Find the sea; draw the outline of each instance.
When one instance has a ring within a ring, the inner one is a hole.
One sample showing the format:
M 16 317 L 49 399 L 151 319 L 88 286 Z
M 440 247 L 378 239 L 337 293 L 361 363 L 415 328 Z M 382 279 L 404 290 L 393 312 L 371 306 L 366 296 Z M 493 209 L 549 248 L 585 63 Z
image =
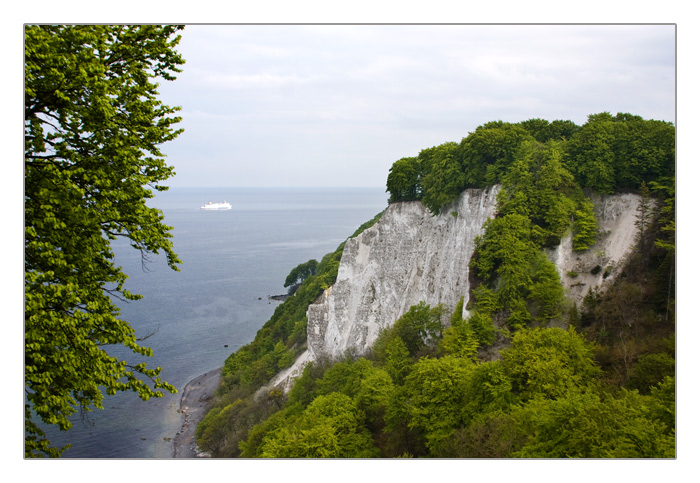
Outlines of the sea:
M 74 415 L 72 428 L 66 432 L 47 427 L 48 436 L 54 446 L 73 445 L 63 455 L 67 458 L 150 458 L 163 459 L 172 457 L 172 440 L 182 425 L 182 415 L 178 410 L 182 389 L 193 378 L 222 366 L 229 355 L 252 340 L 279 304 L 268 296 L 286 293 L 283 282 L 292 268 L 311 259 L 321 260 L 324 255 L 333 251 L 361 225 L 386 208 L 387 198 L 384 188 L 172 188 L 155 196 L 148 204 L 161 210 L 172 229 L 174 249 L 182 261 L 179 272 L 169 268 L 163 254 L 151 255 L 145 259 L 123 239 L 112 243 L 116 261 L 129 277 L 125 289 L 143 296 L 139 301 L 117 302 L 123 319 L 129 322 L 139 337 L 147 337 L 142 344 L 153 349 L 154 356 L 142 359 L 122 347 L 107 347 L 108 352 L 130 362 L 146 361 L 149 367 L 162 367 L 162 377 L 181 392 L 143 401 L 132 391 L 104 397 L 104 409 Z M 209 202 L 231 202 L 232 210 L 207 212 L 199 207 Z

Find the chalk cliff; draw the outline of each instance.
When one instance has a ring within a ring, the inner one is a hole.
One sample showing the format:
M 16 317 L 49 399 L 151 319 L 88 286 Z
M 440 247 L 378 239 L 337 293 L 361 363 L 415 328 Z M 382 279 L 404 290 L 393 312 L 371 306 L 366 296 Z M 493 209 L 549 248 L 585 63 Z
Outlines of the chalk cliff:
M 486 190 L 466 190 L 455 203 L 445 209 L 443 214 L 435 217 L 419 202 L 392 203 L 378 223 L 346 243 L 341 260 L 336 283 L 324 293 L 320 299 L 308 309 L 308 347 L 314 357 L 325 355 L 332 357 L 342 356 L 348 350 L 362 353 L 372 345 L 380 330 L 390 325 L 412 306 L 422 301 L 432 306 L 442 303 L 449 309 L 453 308 L 461 296 L 468 296 L 469 263 L 474 251 L 474 237 L 482 233 L 484 222 L 495 214 L 497 187 Z
M 356 237 L 347 241 L 342 256 L 335 284 L 329 288 L 308 308 L 307 349 L 292 366 L 278 374 L 270 384 L 288 389 L 307 363 L 322 357 L 337 358 L 349 352 L 362 353 L 370 347 L 382 329 L 392 324 L 413 305 L 422 301 L 432 306 L 443 303 L 449 312 L 453 310 L 460 298 L 465 296 L 465 307 L 469 297 L 469 263 L 474 251 L 474 238 L 483 233 L 484 222 L 495 215 L 498 186 L 484 190 L 468 189 L 438 216 L 434 216 L 419 202 L 403 202 L 390 205 L 377 223 Z M 583 254 L 573 252 L 570 234 L 564 237 L 559 247 L 547 253 L 557 266 L 562 282 L 573 301 L 580 302 L 590 287 L 599 286 L 614 279 L 624 258 L 634 246 L 636 212 L 640 198 L 630 194 L 594 197 L 594 204 L 601 234 L 596 245 Z
M 462 193 L 459 199 L 444 209 L 441 215 L 433 216 L 421 202 L 403 202 L 391 204 L 376 224 L 345 244 L 335 284 L 325 291 L 317 301 L 308 308 L 307 351 L 299 357 L 293 366 L 279 373 L 271 384 L 289 388 L 293 379 L 299 375 L 307 362 L 323 357 L 340 357 L 348 351 L 361 353 L 370 347 L 381 330 L 394 322 L 413 305 L 423 301 L 432 306 L 442 303 L 451 311 L 462 296 L 469 297 L 469 263 L 474 251 L 474 238 L 483 232 L 484 221 L 495 215 L 497 186 L 485 190 L 469 189 Z
M 598 223 L 599 234 L 595 245 L 585 252 L 574 252 L 572 248 L 572 237 L 570 233 L 566 235 L 556 249 L 548 251 L 548 256 L 557 266 L 562 283 L 570 300 L 580 303 L 590 288 L 602 287 L 614 280 L 623 266 L 625 259 L 634 248 L 637 231 L 635 224 L 641 199 L 640 195 L 630 194 L 617 194 L 613 195 L 593 195 L 594 209 Z

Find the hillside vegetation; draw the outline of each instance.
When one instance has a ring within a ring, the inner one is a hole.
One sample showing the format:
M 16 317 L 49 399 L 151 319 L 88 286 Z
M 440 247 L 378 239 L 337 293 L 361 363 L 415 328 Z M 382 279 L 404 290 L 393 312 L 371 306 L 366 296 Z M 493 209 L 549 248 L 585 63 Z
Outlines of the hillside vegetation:
M 196 429 L 199 447 L 218 457 L 420 457 L 503 458 L 509 457 L 660 458 L 675 457 L 675 129 L 672 124 L 627 114 L 593 114 L 582 127 L 568 121 L 529 120 L 519 123 L 490 122 L 478 128 L 459 143 L 448 142 L 394 162 L 386 182 L 391 202 L 420 201 L 436 215 L 465 189 L 500 184 L 497 216 L 487 222 L 471 263 L 471 289 L 466 320 L 461 307 L 414 305 L 375 341 L 371 351 L 338 361 L 317 361 L 308 366 L 287 395 L 276 389 L 253 396 L 277 372 L 290 365 L 306 346 L 306 309 L 335 279 L 343 246 L 317 264 L 304 263 L 289 275 L 297 284 L 299 272 L 307 276 L 293 295 L 284 302 L 254 340 L 226 360 L 223 381 L 211 410 Z M 637 249 L 607 291 L 590 291 L 580 307 L 568 302 L 556 268 L 543 252 L 571 232 L 574 249 L 582 252 L 594 245 L 599 232 L 589 194 L 609 194 L 622 191 L 635 192 L 643 196 L 637 216 Z M 446 312 L 452 314 L 446 327 L 442 322 Z

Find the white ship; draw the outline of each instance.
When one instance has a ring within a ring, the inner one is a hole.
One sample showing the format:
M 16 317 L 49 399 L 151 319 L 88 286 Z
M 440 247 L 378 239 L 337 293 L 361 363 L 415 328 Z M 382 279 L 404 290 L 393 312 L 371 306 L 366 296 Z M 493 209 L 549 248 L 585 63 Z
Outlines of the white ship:
M 206 210 L 230 210 L 231 208 L 231 204 L 225 201 L 222 203 L 218 203 L 220 202 L 213 203 L 210 201 L 205 205 L 201 206 L 201 209 Z

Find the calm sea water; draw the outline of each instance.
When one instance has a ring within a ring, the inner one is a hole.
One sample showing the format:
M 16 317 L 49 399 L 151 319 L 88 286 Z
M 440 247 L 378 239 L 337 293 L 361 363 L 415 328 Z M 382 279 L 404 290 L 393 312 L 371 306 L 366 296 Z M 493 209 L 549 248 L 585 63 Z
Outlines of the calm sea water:
M 226 358 L 239 347 L 252 341 L 259 328 L 269 319 L 278 303 L 267 299 L 268 295 L 284 293 L 283 281 L 293 267 L 312 258 L 319 260 L 353 233 L 359 225 L 370 219 L 386 207 L 387 196 L 383 188 L 299 189 L 258 188 L 172 188 L 149 203 L 162 210 L 167 224 L 173 227 L 175 249 L 182 261 L 179 273 L 168 268 L 164 256 L 152 256 L 144 271 L 140 254 L 123 242 L 114 245 L 116 258 L 130 278 L 125 288 L 144 297 L 138 301 L 120 304 L 123 318 L 131 323 L 139 337 L 156 332 L 142 344 L 154 349 L 154 357 L 146 359 L 150 367 L 162 366 L 162 377 L 180 390 L 194 377 L 222 366 Z M 144 402 L 133 393 L 122 393 L 104 399 L 105 410 L 95 410 L 82 419 L 76 414 L 73 427 L 69 432 L 48 431 L 54 445 L 73 444 L 64 456 L 76 458 L 170 458 L 172 450 L 171 440 L 183 422 L 178 412 L 180 393 Z M 232 203 L 232 211 L 209 212 L 199 209 L 205 202 L 225 201 Z M 109 353 L 126 357 L 126 361 L 137 361 L 128 351 L 113 347 Z

